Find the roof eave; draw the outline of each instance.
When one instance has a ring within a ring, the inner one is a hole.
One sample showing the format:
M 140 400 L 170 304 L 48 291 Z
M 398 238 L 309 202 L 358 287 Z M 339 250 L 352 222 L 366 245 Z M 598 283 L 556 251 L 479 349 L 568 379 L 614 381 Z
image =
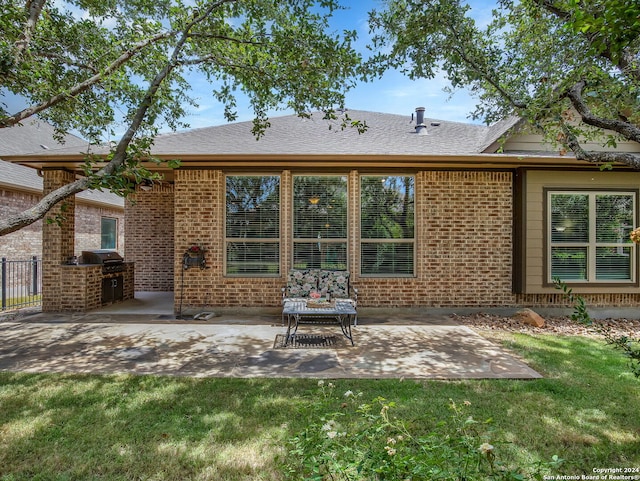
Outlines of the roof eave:
M 505 154 L 441 154 L 437 155 L 393 154 L 280 154 L 276 153 L 254 154 L 188 154 L 169 153 L 156 155 L 159 160 L 166 161 L 180 159 L 182 168 L 228 168 L 232 167 L 289 168 L 310 167 L 329 168 L 333 167 L 350 168 L 479 168 L 551 167 L 585 167 L 588 163 L 577 160 L 573 156 Z M 36 156 L 18 155 L 5 157 L 5 160 L 38 169 L 68 169 L 77 170 L 84 165 L 84 155 L 42 155 Z M 173 170 L 164 165 L 159 165 L 154 162 L 142 162 L 150 170 L 164 171 Z M 97 169 L 107 163 L 97 163 Z

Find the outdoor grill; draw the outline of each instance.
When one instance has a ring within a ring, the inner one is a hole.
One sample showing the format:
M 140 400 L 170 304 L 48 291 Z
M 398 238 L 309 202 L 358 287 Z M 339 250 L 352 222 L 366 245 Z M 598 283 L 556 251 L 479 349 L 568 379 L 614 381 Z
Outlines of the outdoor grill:
M 94 250 L 90 251 L 82 251 L 82 264 L 93 264 L 102 265 L 102 274 L 107 274 L 121 272 L 125 270 L 124 260 L 116 251 L 106 250 Z

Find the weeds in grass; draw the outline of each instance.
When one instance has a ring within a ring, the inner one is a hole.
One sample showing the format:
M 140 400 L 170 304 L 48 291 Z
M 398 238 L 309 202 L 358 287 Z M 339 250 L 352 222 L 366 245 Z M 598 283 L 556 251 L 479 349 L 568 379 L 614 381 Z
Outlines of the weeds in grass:
M 640 379 L 640 339 L 632 338 L 628 336 L 617 336 L 613 334 L 610 327 L 594 324 L 587 307 L 586 303 L 582 297 L 573 293 L 573 290 L 564 282 L 559 278 L 552 279 L 557 289 L 560 289 L 568 300 L 573 306 L 574 310 L 570 317 L 572 321 L 579 323 L 590 328 L 595 332 L 605 338 L 606 343 L 621 351 L 627 357 L 629 364 L 629 368 L 636 378 Z
M 379 396 L 368 402 L 362 403 L 363 393 L 347 390 L 342 397 L 333 396 L 333 384 L 325 385 L 324 381 L 319 381 L 321 395 L 316 398 L 317 417 L 301 432 L 290 439 L 287 472 L 289 479 L 314 481 L 333 480 L 351 481 L 360 480 L 464 480 L 468 481 L 541 479 L 551 469 L 557 469 L 563 461 L 555 454 L 549 462 L 537 462 L 525 467 L 509 466 L 500 460 L 501 445 L 507 444 L 492 428 L 492 420 L 476 420 L 465 411 L 471 401 L 456 402 L 449 399 L 450 416 L 439 421 L 424 433 L 414 432 L 408 427 L 409 423 L 395 415 L 396 403 Z

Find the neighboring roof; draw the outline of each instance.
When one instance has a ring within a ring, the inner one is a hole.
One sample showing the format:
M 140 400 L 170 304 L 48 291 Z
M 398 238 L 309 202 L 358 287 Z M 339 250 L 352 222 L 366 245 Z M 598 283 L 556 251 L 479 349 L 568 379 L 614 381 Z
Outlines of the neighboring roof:
M 54 137 L 55 129 L 49 123 L 36 119 L 23 121 L 23 125 L 6 128 L 0 128 L 0 159 L 5 156 L 28 154 L 36 155 L 60 148 L 86 149 L 88 144 L 85 140 L 73 135 L 64 135 L 64 144 L 59 143 Z M 36 193 L 42 193 L 43 186 L 42 179 L 38 174 L 38 170 L 14 164 L 0 160 L 0 186 Z M 76 196 L 88 202 L 103 204 L 120 208 L 124 206 L 124 200 L 116 195 L 107 192 L 93 191 L 84 191 Z

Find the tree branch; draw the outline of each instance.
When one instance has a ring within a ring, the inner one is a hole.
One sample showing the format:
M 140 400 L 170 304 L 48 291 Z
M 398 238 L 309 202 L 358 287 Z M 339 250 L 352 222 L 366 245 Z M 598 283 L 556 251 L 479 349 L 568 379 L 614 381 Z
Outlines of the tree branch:
M 597 54 L 611 62 L 622 72 L 640 82 L 640 66 L 634 56 L 627 49 L 623 49 L 617 59 L 613 56 L 610 42 L 602 42 L 604 49 Z M 573 19 L 571 13 L 557 7 L 552 0 L 536 0 L 537 5 L 548 11 L 569 25 Z M 595 33 L 583 33 L 584 37 L 590 42 L 594 42 L 597 36 Z
M 572 104 L 581 117 L 583 122 L 587 124 L 598 128 L 610 130 L 618 133 L 627 139 L 640 143 L 640 129 L 631 123 L 616 119 L 607 119 L 594 115 L 583 100 L 582 93 L 586 85 L 585 81 L 581 80 L 568 90 L 566 95 L 570 100 Z
M 0 128 L 6 128 L 17 124 L 23 120 L 32 116 L 87 90 L 96 84 L 101 82 L 106 76 L 112 73 L 128 61 L 139 52 L 147 46 L 166 38 L 173 36 L 176 32 L 164 32 L 153 36 L 135 45 L 124 53 L 113 62 L 102 72 L 97 74 L 82 82 L 77 84 L 64 93 L 56 95 L 38 105 L 32 106 L 3 119 L 0 123 Z
M 16 64 L 20 63 L 21 59 L 29 45 L 38 20 L 46 0 L 28 0 L 26 4 L 26 8 L 28 15 L 23 33 L 21 39 L 15 43 L 15 50 L 14 61 Z
M 529 106 L 526 102 L 513 98 L 511 94 L 502 88 L 498 79 L 500 77 L 484 68 L 480 63 L 474 60 L 474 55 L 468 55 L 464 47 L 465 43 L 462 39 L 462 35 L 457 30 L 456 25 L 449 23 L 449 27 L 454 35 L 458 40 L 457 44 L 454 48 L 458 53 L 466 64 L 470 66 L 481 78 L 492 86 L 495 90 L 499 92 L 502 97 L 508 100 L 511 105 L 518 109 L 525 109 Z M 462 46 L 462 48 L 457 48 L 458 46 Z M 481 56 L 477 56 L 477 58 L 482 58 Z
M 592 163 L 605 165 L 618 163 L 626 165 L 640 171 L 640 155 L 623 152 L 612 152 L 588 151 L 583 148 L 575 134 L 567 124 L 563 122 L 562 129 L 565 136 L 565 144 L 576 154 L 576 159 L 586 161 Z
M 127 149 L 141 125 L 149 109 L 153 104 L 157 91 L 170 74 L 180 63 L 180 56 L 189 37 L 189 33 L 196 24 L 202 21 L 223 3 L 237 0 L 222 0 L 211 4 L 203 13 L 195 15 L 193 19 L 184 26 L 180 32 L 180 36 L 174 48 L 171 56 L 164 67 L 154 78 L 150 84 L 127 130 L 118 143 L 113 154 L 112 160 L 106 165 L 95 173 L 91 178 L 84 177 L 53 191 L 44 197 L 32 208 L 22 213 L 0 221 L 0 236 L 16 231 L 43 218 L 52 207 L 66 198 L 76 194 L 89 188 L 95 183 L 95 178 L 104 178 L 118 172 L 124 165 L 127 155 Z M 155 37 L 163 38 L 169 34 L 163 34 Z M 144 42 L 147 46 L 151 39 Z M 145 46 L 139 44 L 140 49 Z M 170 34 L 174 35 L 178 32 Z

